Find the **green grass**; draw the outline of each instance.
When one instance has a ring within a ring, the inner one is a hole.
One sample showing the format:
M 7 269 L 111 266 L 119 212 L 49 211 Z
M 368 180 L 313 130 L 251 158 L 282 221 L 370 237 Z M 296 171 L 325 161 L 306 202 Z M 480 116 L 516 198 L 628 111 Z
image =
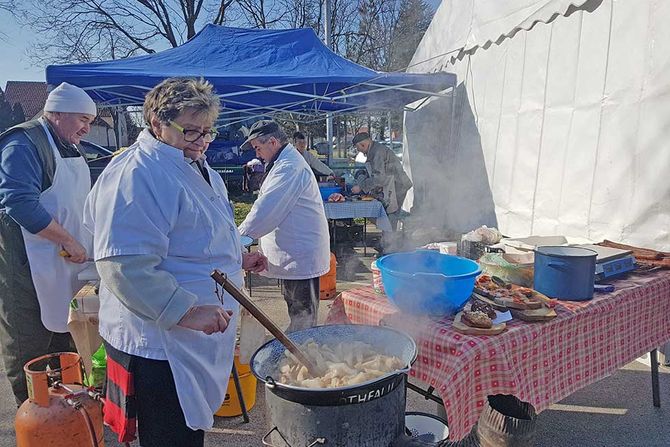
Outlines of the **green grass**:
M 243 220 L 244 220 L 251 209 L 252 205 L 251 203 L 241 202 L 233 201 L 235 223 L 239 226 Z

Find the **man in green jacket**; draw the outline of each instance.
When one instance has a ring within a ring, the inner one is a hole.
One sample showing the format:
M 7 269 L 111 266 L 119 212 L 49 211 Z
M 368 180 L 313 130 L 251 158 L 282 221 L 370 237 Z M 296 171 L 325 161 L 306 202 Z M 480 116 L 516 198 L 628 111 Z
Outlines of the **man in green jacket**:
M 369 194 L 383 193 L 383 203 L 394 230 L 396 229 L 398 218 L 407 193 L 412 186 L 412 182 L 403 169 L 401 162 L 391 149 L 377 142 L 373 142 L 368 132 L 361 132 L 354 136 L 352 143 L 358 151 L 366 155 L 366 168 L 368 172 L 368 177 L 358 181 L 357 185 L 353 186 L 352 191 L 355 194 L 362 192 Z

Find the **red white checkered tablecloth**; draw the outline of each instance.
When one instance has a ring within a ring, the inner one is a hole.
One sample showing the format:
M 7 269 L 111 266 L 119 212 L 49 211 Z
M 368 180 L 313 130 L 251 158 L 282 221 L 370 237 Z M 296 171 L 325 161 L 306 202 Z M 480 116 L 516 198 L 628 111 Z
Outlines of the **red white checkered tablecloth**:
M 661 272 L 646 276 L 635 276 L 614 282 L 616 289 L 612 294 L 596 294 L 595 299 L 585 302 L 561 302 L 556 309 L 558 317 L 548 322 L 530 323 L 514 320 L 507 323 L 507 330 L 498 336 L 471 336 L 460 334 L 451 328 L 452 318 L 435 319 L 403 315 L 382 295 L 376 294 L 371 286 L 343 292 L 339 302 L 335 302 L 329 316 L 329 322 L 351 321 L 356 324 L 378 325 L 381 319 L 387 324 L 407 332 L 415 339 L 419 350 L 417 359 L 410 372 L 411 376 L 434 388 L 444 401 L 452 440 L 465 437 L 478 419 L 487 396 L 494 394 L 512 394 L 532 404 L 540 412 L 576 391 L 611 374 L 634 359 L 670 340 L 670 272 Z

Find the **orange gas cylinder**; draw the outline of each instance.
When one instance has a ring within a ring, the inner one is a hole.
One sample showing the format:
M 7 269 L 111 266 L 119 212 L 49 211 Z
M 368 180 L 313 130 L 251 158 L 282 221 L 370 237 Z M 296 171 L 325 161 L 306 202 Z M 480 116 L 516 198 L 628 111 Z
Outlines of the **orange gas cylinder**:
M 326 300 L 334 298 L 336 291 L 336 266 L 337 262 L 334 254 L 330 252 L 330 268 L 328 272 L 320 277 L 320 300 Z
M 24 366 L 29 397 L 18 409 L 15 421 L 17 447 L 104 447 L 104 443 L 101 404 L 89 396 L 88 390 L 81 385 L 83 378 L 81 358 L 78 354 L 64 352 L 42 356 L 32 360 Z

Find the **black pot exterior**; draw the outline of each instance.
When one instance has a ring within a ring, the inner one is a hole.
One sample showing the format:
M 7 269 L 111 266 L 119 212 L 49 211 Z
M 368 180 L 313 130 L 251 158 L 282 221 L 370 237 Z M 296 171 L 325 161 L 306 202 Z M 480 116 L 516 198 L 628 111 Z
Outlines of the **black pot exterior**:
M 406 398 L 405 375 L 400 373 L 397 378 L 398 382 L 393 389 L 375 398 L 362 397 L 361 402 L 354 402 L 330 406 L 305 404 L 286 399 L 275 393 L 275 389 L 266 386 L 266 404 L 269 418 L 273 428 L 270 438 L 273 446 L 280 447 L 304 447 L 321 444 L 336 447 L 390 447 L 404 432 L 404 425 Z M 319 439 L 324 442 L 313 444 Z
M 397 373 L 393 375 L 386 376 L 379 380 L 362 386 L 333 389 L 319 389 L 289 388 L 273 384 L 271 380 L 266 383 L 266 388 L 275 395 L 281 398 L 305 405 L 316 406 L 334 406 L 349 405 L 363 403 L 385 396 L 394 390 L 404 381 L 406 377 L 404 373 Z
M 253 374 L 266 385 L 266 405 L 272 429 L 268 435 L 274 447 L 305 447 L 315 445 L 350 447 L 388 447 L 405 432 L 406 374 L 416 357 L 416 344 L 407 334 L 385 327 L 358 325 L 332 325 L 311 328 L 289 334 L 292 341 L 299 344 L 312 340 L 320 344 L 360 341 L 372 345 L 380 354 L 397 356 L 407 365 L 405 369 L 389 373 L 377 379 L 348 387 L 310 389 L 276 383 L 274 377 L 278 377 L 278 366 L 284 357 L 284 347 L 276 340 L 272 340 L 257 350 L 250 362 Z

